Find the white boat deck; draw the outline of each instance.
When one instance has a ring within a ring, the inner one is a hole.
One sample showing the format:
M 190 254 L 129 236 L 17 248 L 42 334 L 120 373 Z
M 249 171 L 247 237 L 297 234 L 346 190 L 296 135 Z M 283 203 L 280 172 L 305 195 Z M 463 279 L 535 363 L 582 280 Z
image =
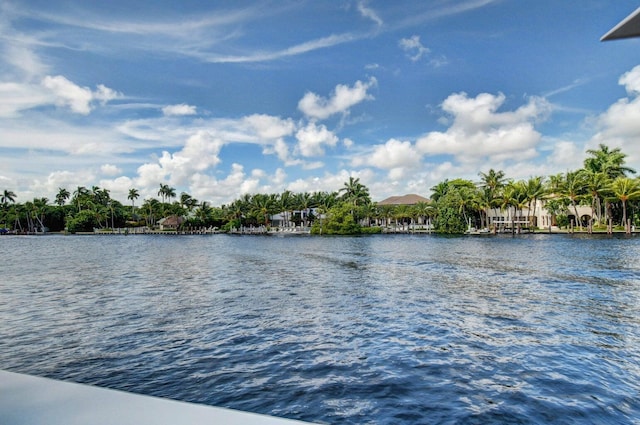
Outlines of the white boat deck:
M 221 424 L 228 425 L 286 425 L 303 424 L 304 422 L 245 412 L 129 393 L 86 385 L 66 382 L 10 372 L 0 370 L 0 424 L 5 425 L 115 425 L 161 425 L 166 424 L 177 425 Z

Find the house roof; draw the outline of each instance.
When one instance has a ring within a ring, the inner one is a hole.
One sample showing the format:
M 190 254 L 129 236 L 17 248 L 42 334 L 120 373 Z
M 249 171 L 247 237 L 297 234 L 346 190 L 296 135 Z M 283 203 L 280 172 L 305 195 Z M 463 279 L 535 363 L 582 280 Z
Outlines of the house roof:
M 176 215 L 172 215 L 172 216 L 167 217 L 160 220 L 159 223 L 164 226 L 178 226 L 184 222 L 183 218 Z
M 420 202 L 429 202 L 429 199 L 423 197 L 416 194 L 409 194 L 401 196 L 392 196 L 383 200 L 383 201 L 378 202 L 378 205 L 414 205 Z
M 601 41 L 605 41 L 624 38 L 636 37 L 640 36 L 640 8 L 638 8 L 608 32 L 601 38 Z

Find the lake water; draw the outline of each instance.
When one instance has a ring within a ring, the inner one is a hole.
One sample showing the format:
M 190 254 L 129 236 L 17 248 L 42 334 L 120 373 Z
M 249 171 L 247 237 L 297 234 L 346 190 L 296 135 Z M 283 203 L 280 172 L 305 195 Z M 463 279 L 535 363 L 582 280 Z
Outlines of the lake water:
M 622 238 L 536 235 L 445 238 L 436 236 L 288 237 L 210 235 L 206 236 L 0 236 L 0 369 L 314 422 L 342 424 L 640 423 L 640 237 Z

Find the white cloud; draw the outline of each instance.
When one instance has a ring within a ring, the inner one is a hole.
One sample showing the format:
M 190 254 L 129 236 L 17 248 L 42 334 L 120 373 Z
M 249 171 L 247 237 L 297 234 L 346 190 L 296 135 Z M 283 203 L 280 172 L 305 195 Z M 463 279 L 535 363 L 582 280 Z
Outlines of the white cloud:
M 625 153 L 629 155 L 627 163 L 640 164 L 640 146 L 637 141 L 640 140 L 640 99 L 640 66 L 636 66 L 630 71 L 624 74 L 619 80 L 619 84 L 624 86 L 629 96 L 618 100 L 596 119 L 596 133 L 587 144 L 587 148 L 596 148 L 598 144 L 604 144 L 612 148 L 619 147 Z
M 328 146 L 332 147 L 336 145 L 339 140 L 337 136 L 330 131 L 323 125 L 317 125 L 313 122 L 309 122 L 306 127 L 302 128 L 295 134 L 298 141 L 297 149 L 302 156 L 308 157 L 324 155 L 324 147 Z
M 162 156 L 158 159 L 156 163 L 145 163 L 138 168 L 138 177 L 135 182 L 141 186 L 155 186 L 161 182 L 168 181 L 172 184 L 180 186 L 186 184 L 190 176 L 196 173 L 204 172 L 216 166 L 220 161 L 218 156 L 221 148 L 225 142 L 204 131 L 198 131 L 189 138 L 181 150 L 172 154 L 166 151 L 162 151 Z
M 295 129 L 295 125 L 292 119 L 283 119 L 279 117 L 263 114 L 255 114 L 245 117 L 242 121 L 249 126 L 249 128 L 255 132 L 259 138 L 272 140 L 276 140 L 292 134 Z
M 197 112 L 196 107 L 191 105 L 186 104 L 182 103 L 184 104 L 169 105 L 162 108 L 162 111 L 165 116 L 178 116 L 195 115 Z
M 42 105 L 50 103 L 50 96 L 43 92 L 41 86 L 11 82 L 6 83 L 0 83 L 0 117 L 14 117 L 21 111 L 36 107 Z
M 74 112 L 85 115 L 89 114 L 93 108 L 91 104 L 95 99 L 104 104 L 108 101 L 120 97 L 120 94 L 100 84 L 97 91 L 93 93 L 88 87 L 80 87 L 63 76 L 59 75 L 57 76 L 46 76 L 42 81 L 42 86 L 48 90 L 53 97 L 52 103 L 61 106 L 67 106 Z
M 625 86 L 626 91 L 630 94 L 636 95 L 640 93 L 640 64 L 639 66 L 634 67 L 631 71 L 627 72 L 621 76 L 619 80 L 619 84 Z
M 414 35 L 409 38 L 403 38 L 399 41 L 399 45 L 404 52 L 411 61 L 417 61 L 430 52 L 430 50 L 422 44 L 418 35 Z
M 108 176 L 113 176 L 122 173 L 122 169 L 112 164 L 105 164 L 100 167 L 101 174 Z
M 368 82 L 357 81 L 352 88 L 345 85 L 337 85 L 332 96 L 328 99 L 311 92 L 306 93 L 302 99 L 298 102 L 298 109 L 304 113 L 307 117 L 318 119 L 325 119 L 337 113 L 343 113 L 349 110 L 353 106 L 365 100 L 370 100 L 374 98 L 366 91 L 377 85 L 377 80 L 372 76 Z
M 421 164 L 421 155 L 413 145 L 408 141 L 401 141 L 394 139 L 390 139 L 384 144 L 378 145 L 373 147 L 373 152 L 365 155 L 355 157 L 352 162 L 353 167 L 358 167 L 363 165 L 376 167 L 376 168 L 388 170 L 388 174 L 387 179 L 393 181 L 402 179 L 407 175 L 416 171 Z
M 496 161 L 511 159 L 524 159 L 536 157 L 536 147 L 541 139 L 541 134 L 535 130 L 533 123 L 545 117 L 550 112 L 550 106 L 544 99 L 533 97 L 524 105 L 512 112 L 497 112 L 506 99 L 503 94 L 495 95 L 484 93 L 470 99 L 466 93 L 451 94 L 442 104 L 442 109 L 453 117 L 453 122 L 446 132 L 431 132 L 423 136 L 416 142 L 416 146 L 421 153 L 434 155 L 447 154 L 455 156 L 458 161 L 472 163 L 482 162 L 486 156 Z
M 357 8 L 362 16 L 371 20 L 378 26 L 382 26 L 383 22 L 376 12 L 368 6 L 368 1 L 364 0 L 360 0 L 357 4 Z

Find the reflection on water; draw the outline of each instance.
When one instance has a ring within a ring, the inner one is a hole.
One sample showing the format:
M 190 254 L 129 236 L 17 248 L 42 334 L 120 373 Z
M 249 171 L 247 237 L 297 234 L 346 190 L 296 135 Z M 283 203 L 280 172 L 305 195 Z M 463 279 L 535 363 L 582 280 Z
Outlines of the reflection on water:
M 634 238 L 596 238 L 548 236 L 446 238 L 408 235 L 352 238 L 290 237 L 239 237 L 209 236 L 0 237 L 0 253 L 3 263 L 0 284 L 0 368 L 124 390 L 323 423 L 632 423 L 640 418 L 640 265 L 640 242 Z

